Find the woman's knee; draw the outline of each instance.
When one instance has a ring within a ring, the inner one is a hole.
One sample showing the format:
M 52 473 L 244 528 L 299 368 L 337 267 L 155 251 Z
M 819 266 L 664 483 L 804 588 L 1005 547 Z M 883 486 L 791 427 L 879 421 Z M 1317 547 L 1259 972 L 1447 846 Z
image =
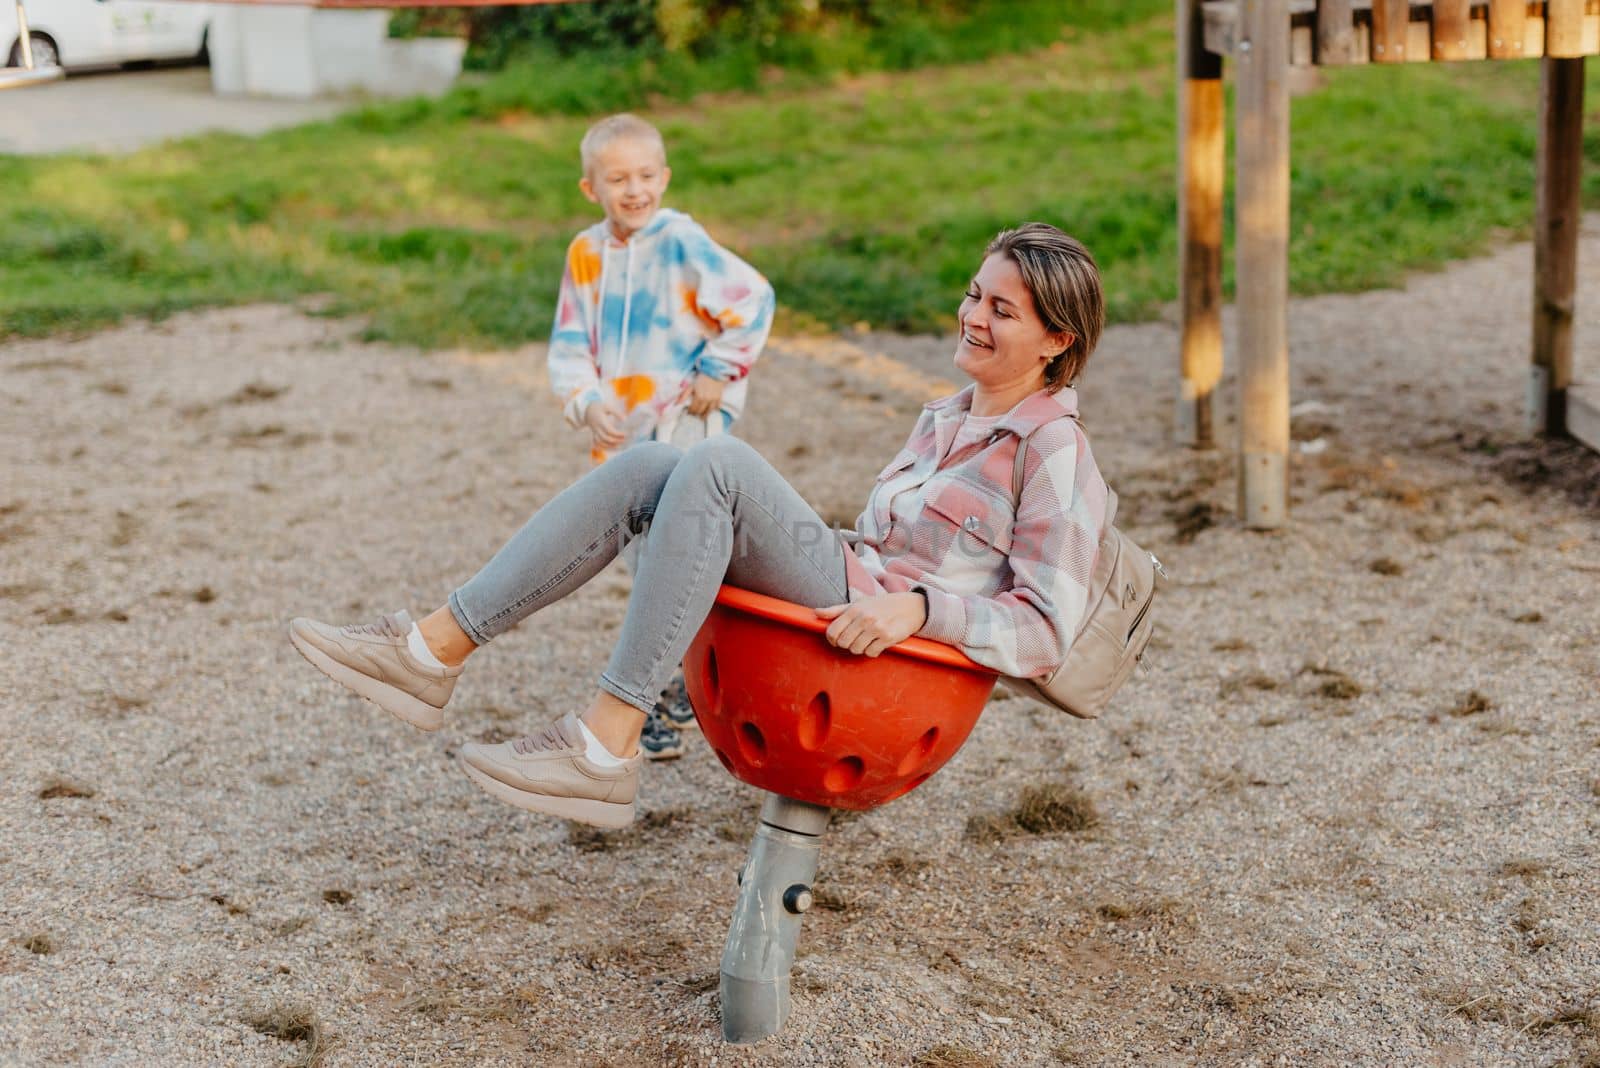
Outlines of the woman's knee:
M 759 452 L 747 442 L 731 435 L 721 435 L 701 440 L 688 448 L 683 454 L 681 463 L 699 470 L 707 470 L 715 474 L 725 476 L 754 463 L 762 465 L 766 462 Z
M 665 442 L 648 441 L 631 446 L 611 461 L 625 460 L 634 476 L 642 482 L 653 485 L 658 489 L 666 483 L 683 458 L 684 453 L 677 447 Z

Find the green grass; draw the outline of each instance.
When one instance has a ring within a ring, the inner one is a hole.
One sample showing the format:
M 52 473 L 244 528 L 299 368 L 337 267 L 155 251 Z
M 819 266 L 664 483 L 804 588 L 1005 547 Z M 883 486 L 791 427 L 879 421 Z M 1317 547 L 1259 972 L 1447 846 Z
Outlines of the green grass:
M 576 145 L 588 119 L 549 102 L 572 88 L 517 67 L 438 101 L 378 105 L 341 119 L 252 139 L 214 134 L 119 158 L 0 159 L 0 337 L 91 328 L 130 314 L 158 316 L 199 305 L 332 293 L 334 310 L 368 315 L 371 336 L 422 345 L 513 344 L 547 335 L 563 250 L 572 233 L 597 217 L 576 190 Z M 690 212 L 772 278 L 791 322 L 853 323 L 917 332 L 945 329 L 984 242 L 1001 226 L 1032 218 L 1054 221 L 1085 240 L 1103 265 L 1114 319 L 1143 318 L 1175 295 L 1174 114 L 1169 4 L 1138 0 L 1093 31 L 1066 26 L 1044 48 L 976 63 L 794 83 L 644 107 L 666 132 L 675 175 L 668 203 Z M 1291 284 L 1298 293 L 1376 287 L 1530 230 L 1537 64 L 1476 64 L 1329 70 L 1325 89 L 1295 101 Z M 1600 205 L 1600 64 L 1591 64 L 1585 202 Z M 638 103 L 624 93 L 603 107 Z M 574 106 L 594 103 L 573 89 Z

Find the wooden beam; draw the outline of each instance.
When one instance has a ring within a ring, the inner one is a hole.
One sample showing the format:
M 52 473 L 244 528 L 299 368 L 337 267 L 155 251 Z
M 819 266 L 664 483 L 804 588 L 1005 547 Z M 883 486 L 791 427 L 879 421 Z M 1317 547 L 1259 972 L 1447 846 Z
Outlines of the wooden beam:
M 1529 420 L 1532 431 L 1562 435 L 1567 429 L 1566 395 L 1573 378 L 1573 322 L 1581 207 L 1580 193 L 1584 75 L 1583 58 L 1544 58 L 1541 69 L 1537 164 L 1532 371 L 1529 392 Z
M 1246 525 L 1257 528 L 1280 527 L 1287 519 L 1287 466 L 1289 435 L 1289 388 L 1287 336 L 1289 201 L 1289 14 L 1284 0 L 1240 0 L 1236 84 L 1236 193 L 1237 297 L 1240 337 L 1240 512 Z
M 1489 16 L 1489 31 L 1488 52 L 1491 58 L 1501 59 L 1522 58 L 1524 54 L 1524 44 L 1527 16 L 1527 0 L 1490 0 L 1488 12 Z
M 1372 0 L 1372 60 L 1376 63 L 1400 63 L 1406 61 L 1408 25 L 1410 14 L 1410 0 Z
M 1355 37 L 1353 11 L 1351 0 L 1320 0 L 1316 14 L 1315 62 L 1319 64 L 1349 64 L 1355 61 Z
M 1214 445 L 1213 394 L 1223 372 L 1222 314 L 1222 255 L 1225 161 L 1225 106 L 1221 59 L 1203 48 L 1203 18 L 1199 0 L 1177 0 L 1179 113 L 1178 122 L 1178 185 L 1180 336 L 1180 377 L 1175 426 L 1179 443 L 1205 449 Z
M 1460 61 L 1468 58 L 1468 38 L 1470 26 L 1470 0 L 1435 0 L 1431 6 L 1432 18 L 1432 59 L 1442 61 Z
M 1583 55 L 1583 31 L 1585 0 L 1546 0 L 1546 43 L 1544 53 L 1547 57 L 1571 58 Z

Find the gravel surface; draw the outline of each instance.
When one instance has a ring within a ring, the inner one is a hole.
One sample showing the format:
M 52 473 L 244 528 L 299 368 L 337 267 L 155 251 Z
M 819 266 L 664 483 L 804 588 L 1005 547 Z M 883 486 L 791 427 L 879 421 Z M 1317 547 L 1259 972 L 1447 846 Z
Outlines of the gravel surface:
M 683 760 L 647 769 L 641 821 L 625 832 L 595 833 L 495 805 L 455 770 L 451 754 L 464 739 L 508 737 L 584 700 L 623 613 L 628 579 L 614 570 L 475 658 L 439 735 L 415 733 L 311 671 L 283 638 L 291 614 L 346 620 L 433 607 L 543 501 L 586 469 L 585 451 L 546 397 L 541 347 L 510 353 L 418 353 L 359 343 L 359 325 L 288 307 L 246 307 L 0 347 L 0 636 L 0 1064 L 281 1065 L 318 1053 L 325 1065 L 1594 1064 L 1600 1057 L 1600 699 L 1600 458 L 1567 446 L 1521 444 L 1531 252 L 1522 245 L 1388 291 L 1296 301 L 1291 320 L 1297 407 L 1292 526 L 1272 534 L 1237 526 L 1230 456 L 1170 448 L 1175 331 L 1165 322 L 1110 330 L 1083 389 L 1095 445 L 1131 529 L 1172 567 L 1151 665 L 1102 722 L 1080 723 L 1019 700 L 995 700 L 962 753 L 924 787 L 881 811 L 836 820 L 823 849 L 824 906 L 806 918 L 791 1022 L 756 1048 L 725 1048 L 718 1033 L 717 962 L 757 801 L 694 737 Z M 757 374 L 744 431 L 830 517 L 850 518 L 924 402 L 954 377 L 946 340 L 861 336 L 780 340 Z M 1078 832 L 1007 832 L 1004 814 L 1037 785 L 1053 786 L 1094 825 Z M 1591 218 L 1581 254 L 1580 367 L 1600 365 L 1600 224 Z

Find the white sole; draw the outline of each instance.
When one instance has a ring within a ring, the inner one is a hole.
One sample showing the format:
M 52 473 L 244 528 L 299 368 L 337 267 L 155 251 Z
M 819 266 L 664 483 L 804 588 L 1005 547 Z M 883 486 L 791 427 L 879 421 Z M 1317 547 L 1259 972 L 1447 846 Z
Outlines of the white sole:
M 539 794 L 517 789 L 498 780 L 478 769 L 458 755 L 458 762 L 469 778 L 493 798 L 525 810 L 610 829 L 622 828 L 632 823 L 635 815 L 634 802 L 621 803 Z
M 309 663 L 327 676 L 416 729 L 431 732 L 439 730 L 443 724 L 442 711 L 380 680 L 371 677 L 340 663 L 296 634 L 291 625 L 289 636 L 294 647 Z

